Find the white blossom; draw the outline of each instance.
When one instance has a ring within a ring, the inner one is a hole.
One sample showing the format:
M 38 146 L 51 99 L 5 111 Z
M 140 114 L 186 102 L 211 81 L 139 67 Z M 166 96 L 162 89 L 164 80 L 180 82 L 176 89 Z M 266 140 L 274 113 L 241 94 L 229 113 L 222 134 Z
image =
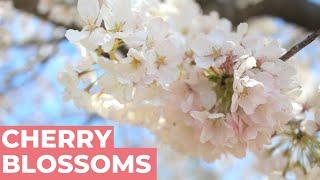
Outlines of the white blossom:
M 229 153 L 241 158 L 246 155 L 247 150 L 258 151 L 270 142 L 271 137 L 274 132 L 283 128 L 293 116 L 292 102 L 296 99 L 289 93 L 297 90 L 300 86 L 296 81 L 296 70 L 288 62 L 284 62 L 278 59 L 284 51 L 276 41 L 248 33 L 248 27 L 247 23 L 242 23 L 233 31 L 232 24 L 226 19 L 220 18 L 216 11 L 204 16 L 198 5 L 192 0 L 169 0 L 164 2 L 156 0 L 135 1 L 127 0 L 109 0 L 95 1 L 80 0 L 78 4 L 78 10 L 85 27 L 80 31 L 69 30 L 66 35 L 69 40 L 84 49 L 83 61 L 72 69 L 67 69 L 61 81 L 65 88 L 65 94 L 80 107 L 98 113 L 104 117 L 148 128 L 156 135 L 161 142 L 169 144 L 176 150 L 189 155 L 201 157 L 209 161 L 216 159 L 222 154 Z

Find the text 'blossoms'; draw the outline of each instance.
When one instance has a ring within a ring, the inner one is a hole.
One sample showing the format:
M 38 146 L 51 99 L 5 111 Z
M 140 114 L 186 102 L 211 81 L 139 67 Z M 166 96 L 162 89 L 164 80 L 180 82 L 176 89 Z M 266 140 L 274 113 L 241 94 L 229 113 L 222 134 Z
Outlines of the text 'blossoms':
M 122 122 L 141 126 L 150 129 L 158 138 L 162 142 L 170 145 L 180 152 L 193 156 L 197 156 L 209 161 L 213 160 L 225 153 L 230 153 L 238 157 L 244 157 L 247 150 L 257 151 L 270 142 L 271 137 L 276 131 L 280 130 L 293 118 L 292 109 L 292 101 L 300 91 L 295 79 L 296 71 L 290 64 L 279 59 L 284 52 L 277 42 L 255 35 L 248 34 L 248 24 L 242 23 L 234 30 L 232 24 L 227 19 L 221 18 L 215 11 L 205 16 L 198 5 L 193 0 L 169 0 L 162 2 L 155 0 L 78 0 L 78 10 L 84 27 L 81 31 L 69 30 L 66 35 L 69 40 L 80 47 L 83 58 L 79 64 L 68 68 L 60 76 L 61 83 L 65 86 L 65 99 L 74 101 L 76 105 L 93 113 Z

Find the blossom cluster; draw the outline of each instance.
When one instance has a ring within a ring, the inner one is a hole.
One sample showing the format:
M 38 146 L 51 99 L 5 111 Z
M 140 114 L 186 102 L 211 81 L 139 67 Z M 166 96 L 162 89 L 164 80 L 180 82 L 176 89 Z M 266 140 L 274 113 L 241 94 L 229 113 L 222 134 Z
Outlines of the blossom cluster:
M 305 103 L 304 107 L 300 106 L 296 109 L 300 111 L 296 115 L 294 119 L 290 121 L 287 127 L 283 131 L 275 133 L 273 137 L 272 144 L 266 147 L 266 150 L 258 154 L 258 160 L 257 162 L 259 171 L 265 173 L 270 176 L 286 177 L 289 173 L 293 173 L 298 177 L 303 177 L 303 175 L 310 176 L 314 173 L 319 172 L 320 158 L 320 141 L 319 137 L 320 129 L 320 108 L 316 106 L 307 107 Z M 267 162 L 269 163 L 262 163 L 262 161 Z
M 320 92 L 317 86 L 319 82 L 316 76 L 310 71 L 311 65 L 312 67 L 311 59 L 307 58 L 301 58 L 299 62 L 298 59 L 293 59 L 298 68 L 297 68 L 299 76 L 298 80 L 302 87 L 302 91 L 301 94 L 295 103 L 293 103 L 293 110 L 294 116 L 283 130 L 274 133 L 271 144 L 266 146 L 264 150 L 256 154 L 255 167 L 256 170 L 272 179 L 284 179 L 292 177 L 307 179 L 315 179 L 319 176 L 320 142 L 320 111 L 319 100 Z
M 83 58 L 77 66 L 68 66 L 65 71 L 61 73 L 59 79 L 65 87 L 65 99 L 74 101 L 76 105 L 90 112 L 97 113 L 104 117 L 147 128 L 155 134 L 161 142 L 169 144 L 177 151 L 193 156 L 197 156 L 209 161 L 213 160 L 225 153 L 229 153 L 239 157 L 245 156 L 247 150 L 257 151 L 270 142 L 272 134 L 283 127 L 292 117 L 292 101 L 299 92 L 299 86 L 295 79 L 296 71 L 290 64 L 279 59 L 285 50 L 274 40 L 270 40 L 260 36 L 248 34 L 248 27 L 247 23 L 242 23 L 234 30 L 229 20 L 222 18 L 215 12 L 205 15 L 193 0 L 168 0 L 164 2 L 156 0 L 78 0 L 78 9 L 83 25 L 83 30 L 68 30 L 66 36 L 69 41 L 79 46 Z

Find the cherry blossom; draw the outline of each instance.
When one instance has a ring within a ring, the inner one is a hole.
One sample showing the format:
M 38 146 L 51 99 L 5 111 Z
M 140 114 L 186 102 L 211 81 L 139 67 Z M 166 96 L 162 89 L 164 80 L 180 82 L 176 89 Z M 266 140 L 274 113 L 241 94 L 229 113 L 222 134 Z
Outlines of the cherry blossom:
M 95 112 L 106 118 L 111 118 L 120 122 L 137 125 L 147 128 L 156 135 L 161 142 L 171 145 L 177 151 L 211 161 L 227 153 L 240 157 L 244 157 L 247 151 L 259 151 L 270 142 L 272 136 L 276 131 L 281 129 L 294 117 L 292 104 L 297 99 L 291 92 L 297 92 L 300 87 L 296 80 L 296 69 L 288 62 L 279 60 L 284 51 L 276 41 L 248 33 L 248 26 L 245 22 L 238 25 L 234 32 L 231 23 L 227 19 L 221 18 L 215 11 L 207 15 L 202 13 L 198 5 L 192 0 L 169 0 L 164 2 L 156 0 L 135 1 L 125 0 L 80 0 L 78 4 L 78 10 L 84 26 L 82 31 L 69 30 L 66 35 L 69 40 L 84 50 L 82 62 L 72 68 L 68 68 L 62 75 L 60 79 L 65 88 L 66 96 L 75 102 L 78 106 L 91 112 Z

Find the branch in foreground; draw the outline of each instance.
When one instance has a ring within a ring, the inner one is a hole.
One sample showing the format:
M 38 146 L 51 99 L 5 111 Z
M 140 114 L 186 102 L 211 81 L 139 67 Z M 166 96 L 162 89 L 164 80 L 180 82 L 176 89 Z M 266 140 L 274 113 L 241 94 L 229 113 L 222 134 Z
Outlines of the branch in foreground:
M 285 54 L 280 58 L 281 60 L 286 61 L 289 59 L 301 50 L 307 46 L 311 43 L 319 36 L 320 36 L 320 29 L 318 29 L 318 30 L 314 32 L 308 36 L 302 41 L 293 47 Z

